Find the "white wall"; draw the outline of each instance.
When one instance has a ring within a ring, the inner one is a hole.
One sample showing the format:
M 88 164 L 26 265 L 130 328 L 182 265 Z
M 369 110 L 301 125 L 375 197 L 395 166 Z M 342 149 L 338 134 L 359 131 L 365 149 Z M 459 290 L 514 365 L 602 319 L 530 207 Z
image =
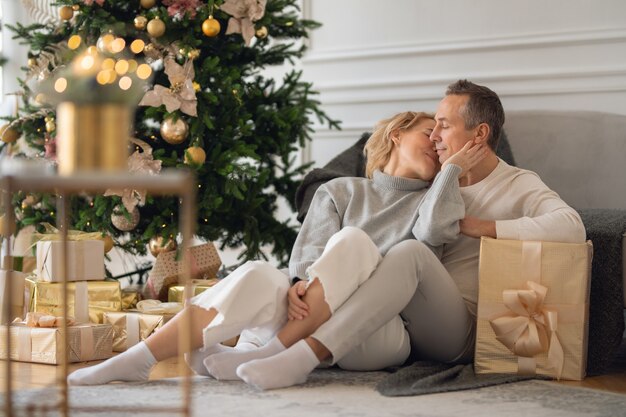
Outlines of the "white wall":
M 312 33 L 307 56 L 303 64 L 305 80 L 314 82 L 314 88 L 320 92 L 324 110 L 343 122 L 343 131 L 337 132 L 320 127 L 305 156 L 320 166 L 356 140 L 362 131 L 369 131 L 377 120 L 404 109 L 434 111 L 448 84 L 462 77 L 492 87 L 500 96 L 506 110 L 533 109 L 592 110 L 626 114 L 626 3 L 622 0 L 439 0 L 435 1 L 391 0 L 384 2 L 368 0 L 304 0 L 304 16 L 319 21 L 324 25 Z

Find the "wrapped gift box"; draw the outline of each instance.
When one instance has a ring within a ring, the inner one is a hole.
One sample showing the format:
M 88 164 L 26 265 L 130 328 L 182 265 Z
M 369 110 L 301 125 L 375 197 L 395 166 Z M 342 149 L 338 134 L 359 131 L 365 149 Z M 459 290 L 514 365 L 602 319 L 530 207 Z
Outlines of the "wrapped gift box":
M 481 238 L 479 273 L 479 289 L 475 362 L 475 373 L 509 373 L 536 374 L 571 380 L 580 380 L 585 377 L 587 349 L 589 297 L 592 248 L 591 242 L 580 244 L 503 240 Z
M 219 282 L 220 281 L 216 278 L 209 280 L 192 280 L 193 296 L 197 295 L 201 293 Z M 168 302 L 175 302 L 182 303 L 183 301 L 184 286 L 173 286 L 168 288 Z
M 135 308 L 137 304 L 141 299 L 140 293 L 138 289 L 130 288 L 123 288 L 121 294 L 122 310 L 129 310 Z
M 36 270 L 36 257 L 30 256 L 3 256 L 2 269 L 5 270 L 10 270 L 22 272 L 29 274 Z
M 13 321 L 17 317 L 24 318 L 27 311 L 28 300 L 25 300 L 25 284 L 26 274 L 21 272 L 0 270 L 0 324 L 6 324 Z M 7 292 L 7 283 L 10 278 L 12 280 L 11 297 L 10 296 L 11 310 L 9 317 L 5 316 L 5 304 L 9 302 L 9 296 Z
M 119 282 L 115 281 L 81 281 L 77 282 L 68 282 L 68 315 L 75 318 L 77 323 L 102 323 L 104 312 L 112 312 L 121 311 L 121 292 Z M 62 297 L 63 283 L 42 282 L 31 278 L 26 278 L 26 289 L 29 295 L 29 311 L 40 312 L 56 316 L 62 316 Z
M 162 252 L 158 255 L 153 269 L 150 271 L 144 294 L 146 298 L 157 299 L 164 301 L 168 299 L 168 288 L 178 284 L 181 267 L 181 262 L 179 261 L 177 251 L 170 251 L 168 252 Z M 190 271 L 192 279 L 203 279 L 203 280 L 215 278 L 218 271 L 221 265 L 221 261 L 215 247 L 212 243 L 207 243 L 189 248 L 190 258 Z
M 152 314 L 130 311 L 124 311 L 122 312 L 107 312 L 103 314 L 104 323 L 109 324 L 113 327 L 113 351 L 119 352 L 124 351 L 136 344 L 144 340 L 174 316 L 174 314 Z
M 68 261 L 66 275 L 66 281 L 72 281 L 102 280 L 105 278 L 104 265 L 104 242 L 101 240 L 81 240 L 79 241 L 67 241 Z M 37 263 L 36 269 L 39 279 L 49 282 L 58 282 L 62 281 L 61 270 L 63 260 L 61 254 L 63 241 L 39 241 L 37 245 L 36 255 Z
M 62 341 L 59 328 L 50 328 L 28 327 L 23 324 L 14 324 L 10 326 L 11 347 L 10 358 L 17 361 L 56 364 L 60 363 L 61 348 Z M 112 357 L 112 348 L 113 330 L 111 325 L 82 324 L 68 327 L 69 362 L 77 362 L 106 359 Z M 0 326 L 0 358 L 7 358 L 6 334 L 8 326 Z

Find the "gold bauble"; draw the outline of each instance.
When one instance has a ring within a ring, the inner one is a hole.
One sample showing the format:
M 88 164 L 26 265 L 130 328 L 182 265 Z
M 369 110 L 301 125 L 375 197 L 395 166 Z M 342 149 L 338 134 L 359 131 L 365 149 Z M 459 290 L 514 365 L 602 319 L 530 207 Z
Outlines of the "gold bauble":
M 155 18 L 149 21 L 147 25 L 147 30 L 149 34 L 153 37 L 157 38 L 162 36 L 165 32 L 166 28 L 165 24 L 159 17 L 155 17 Z
M 77 4 L 75 4 L 71 6 L 73 10 L 74 11 L 78 11 L 80 10 L 80 6 Z
M 35 67 L 37 64 L 37 59 L 35 58 L 29 58 L 27 62 L 28 67 L 31 68 Z
M 169 239 L 165 240 L 162 236 L 158 236 L 150 239 L 148 246 L 148 248 L 151 254 L 156 257 L 163 252 L 169 252 L 177 249 L 177 242 L 173 239 Z
M 138 15 L 140 16 L 135 17 L 134 21 L 134 25 L 136 29 L 141 30 L 147 29 L 146 28 L 148 21 L 148 19 L 144 16 Z
M 205 163 L 206 157 L 206 153 L 203 148 L 197 146 L 193 146 L 186 149 L 184 157 L 184 163 L 190 165 L 201 165 Z
M 266 26 L 262 26 L 262 27 L 256 30 L 255 34 L 257 38 L 262 39 L 266 38 L 268 35 L 268 30 Z
M 142 8 L 148 9 L 154 7 L 156 3 L 156 0 L 140 0 L 140 4 Z
M 50 133 L 56 130 L 56 125 L 54 121 L 47 121 L 45 124 L 46 132 Z
M 218 20 L 213 18 L 214 17 L 210 16 L 202 23 L 202 30 L 204 34 L 208 37 L 214 37 L 218 35 L 221 29 L 221 26 Z
M 101 239 L 103 240 L 104 246 L 104 252 L 105 254 L 109 252 L 114 246 L 114 241 L 111 236 L 107 234 L 108 235 L 104 235 Z
M 166 117 L 163 121 L 160 128 L 160 132 L 163 139 L 168 143 L 173 145 L 177 145 L 185 141 L 188 135 L 189 129 L 188 123 L 179 117 L 175 122 L 173 117 Z
M 196 59 L 200 56 L 200 52 L 201 53 L 199 49 L 191 49 L 186 54 L 188 58 L 192 60 Z
M 9 124 L 6 124 L 1 127 L 0 128 L 0 140 L 1 140 L 6 143 L 15 143 L 20 136 L 20 134 L 16 129 L 12 128 L 9 128 Z
M 114 227 L 121 231 L 130 231 L 134 229 L 138 224 L 140 219 L 140 212 L 136 206 L 130 214 L 130 219 L 127 219 L 121 206 L 116 206 L 113 210 L 111 216 L 111 220 Z
M 59 15 L 62 20 L 65 20 L 67 21 L 73 18 L 74 11 L 71 6 L 64 6 L 59 9 Z

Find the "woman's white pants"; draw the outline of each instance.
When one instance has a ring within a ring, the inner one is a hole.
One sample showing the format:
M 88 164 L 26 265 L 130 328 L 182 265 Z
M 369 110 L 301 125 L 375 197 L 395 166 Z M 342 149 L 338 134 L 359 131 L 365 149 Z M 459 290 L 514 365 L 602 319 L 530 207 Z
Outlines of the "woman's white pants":
M 312 336 L 326 347 L 332 354 L 332 362 L 345 369 L 356 370 L 375 370 L 402 364 L 408 357 L 412 349 L 432 359 L 453 361 L 461 359 L 471 347 L 472 321 L 458 289 L 436 256 L 423 244 L 415 240 L 404 241 L 391 248 L 383 258 L 371 239 L 358 228 L 346 227 L 329 239 L 322 256 L 306 270 L 310 282 L 317 278 L 322 285 L 332 316 Z M 287 292 L 289 288 L 288 275 L 264 262 L 248 262 L 210 289 L 193 298 L 191 303 L 206 308 L 215 308 L 218 312 L 216 319 L 203 331 L 204 345 L 209 346 L 240 334 L 240 340 L 260 345 L 266 343 L 287 321 Z

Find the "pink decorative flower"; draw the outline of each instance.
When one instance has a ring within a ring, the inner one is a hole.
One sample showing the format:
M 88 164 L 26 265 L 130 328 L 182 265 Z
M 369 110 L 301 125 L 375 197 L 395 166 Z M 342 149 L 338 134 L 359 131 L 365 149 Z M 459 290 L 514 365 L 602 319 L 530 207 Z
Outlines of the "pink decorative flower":
M 203 3 L 199 0 L 163 0 L 162 4 L 168 6 L 167 10 L 170 17 L 177 18 L 182 18 L 188 12 L 190 18 L 195 18 L 198 9 Z
M 44 156 L 47 159 L 54 161 L 56 161 L 57 156 L 56 153 L 57 144 L 55 143 L 57 142 L 56 137 L 52 137 L 48 134 L 46 132 L 45 136 L 44 147 L 45 151 Z
M 100 6 L 102 6 L 103 5 L 105 0 L 83 0 L 83 3 L 88 6 L 89 6 L 93 5 L 94 1 Z

